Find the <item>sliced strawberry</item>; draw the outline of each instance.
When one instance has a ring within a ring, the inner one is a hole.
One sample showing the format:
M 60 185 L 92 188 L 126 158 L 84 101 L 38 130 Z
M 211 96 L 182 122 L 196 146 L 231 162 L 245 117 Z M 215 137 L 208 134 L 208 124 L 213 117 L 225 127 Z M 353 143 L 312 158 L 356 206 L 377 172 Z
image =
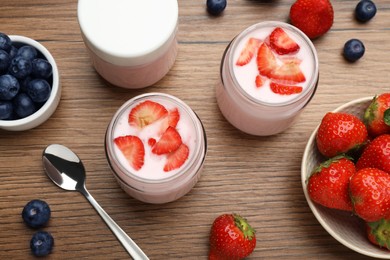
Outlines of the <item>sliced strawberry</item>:
M 255 81 L 256 87 L 259 88 L 263 86 L 264 82 L 265 81 L 261 75 L 257 75 Z
M 291 38 L 289 36 L 282 28 L 278 27 L 272 31 L 272 32 L 270 36 L 270 47 L 277 53 L 281 55 L 297 52 L 300 48 L 300 46 Z
M 174 127 L 169 126 L 163 134 L 159 140 L 154 146 L 152 150 L 153 153 L 158 155 L 165 154 L 173 152 L 178 149 L 181 144 L 182 144 L 182 140 L 180 135 Z
M 172 153 L 169 154 L 167 158 L 167 161 L 164 167 L 164 171 L 166 172 L 179 168 L 184 164 L 187 159 L 189 155 L 189 150 L 188 146 L 183 143 L 182 143 L 178 149 Z
M 151 148 L 152 147 L 157 143 L 156 139 L 152 138 L 149 138 L 148 140 L 148 144 Z
M 135 125 L 141 128 L 142 128 L 168 115 L 168 112 L 166 108 L 162 105 L 156 102 L 148 100 L 147 100 L 143 102 L 134 107 L 131 111 L 129 115 L 128 121 L 130 125 Z
M 269 77 L 274 80 L 280 83 L 286 84 L 290 84 L 301 83 L 306 81 L 306 79 L 300 68 L 299 63 L 298 63 L 294 60 L 286 60 L 282 65 L 278 67 L 270 73 Z
M 178 109 L 176 108 L 174 109 L 170 111 L 169 110 L 168 121 L 169 126 L 173 127 L 175 128 L 180 119 L 180 114 Z
M 120 136 L 114 139 L 114 142 L 121 151 L 132 167 L 136 170 L 137 170 L 141 169 L 144 164 L 144 159 L 145 153 L 144 146 L 141 140 L 141 139 L 136 136 L 126 135 L 128 136 Z
M 239 57 L 236 63 L 236 65 L 241 66 L 248 64 L 253 57 L 254 55 L 261 43 L 261 40 L 254 38 L 250 38 L 247 42 L 245 46 L 241 52 Z
M 288 95 L 301 93 L 303 89 L 301 86 L 299 86 L 291 85 L 293 86 L 280 84 L 273 82 L 271 82 L 270 85 L 271 90 L 275 93 L 277 94 L 284 95 Z
M 272 51 L 265 42 L 260 47 L 258 51 L 257 58 L 257 63 L 258 69 L 260 74 L 267 77 L 270 77 L 271 73 L 277 68 L 277 61 L 275 56 Z

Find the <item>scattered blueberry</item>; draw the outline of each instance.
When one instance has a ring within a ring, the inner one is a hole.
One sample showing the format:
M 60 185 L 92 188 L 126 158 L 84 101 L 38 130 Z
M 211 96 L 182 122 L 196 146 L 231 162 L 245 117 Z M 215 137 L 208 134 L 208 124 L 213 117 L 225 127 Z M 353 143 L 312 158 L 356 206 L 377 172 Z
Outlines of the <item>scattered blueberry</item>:
M 4 34 L 5 33 L 0 33 L 0 49 L 2 50 L 6 50 L 4 51 L 9 52 L 11 48 L 12 44 L 12 42 L 8 35 Z
M 32 61 L 32 74 L 34 77 L 47 79 L 48 78 L 52 75 L 52 66 L 47 60 L 39 58 L 37 58 Z
M 30 246 L 32 253 L 36 256 L 45 256 L 51 253 L 52 249 L 54 245 L 54 240 L 53 236 L 49 233 L 45 231 L 39 231 L 35 233 L 34 234 L 30 242 Z
M 343 51 L 343 56 L 344 54 L 345 59 L 351 62 L 357 61 L 359 59 L 364 55 L 365 51 L 365 47 L 363 43 L 360 40 L 356 39 L 350 39 L 345 43 Z
M 11 101 L 0 101 L 0 120 L 2 120 L 11 118 L 13 111 L 13 105 Z
M 27 203 L 24 207 L 22 213 L 22 217 L 26 224 L 31 227 L 33 228 L 37 228 L 42 227 L 49 221 L 51 213 L 50 207 L 49 206 L 45 201 L 37 199 L 34 199 Z
M 19 117 L 22 118 L 26 117 L 32 114 L 36 111 L 36 105 L 32 100 L 27 94 L 22 92 L 23 93 L 19 93 L 13 100 L 14 104 L 14 110 Z
M 11 57 L 10 57 L 9 53 L 3 50 L 0 50 L 0 72 L 6 72 L 8 69 L 11 61 Z
M 34 102 L 41 103 L 46 101 L 50 97 L 51 89 L 50 85 L 46 80 L 42 79 L 33 79 L 28 83 L 26 91 L 27 93 L 33 101 Z
M 8 74 L 7 74 L 0 76 L 0 100 L 6 101 L 11 100 L 18 94 L 20 87 L 18 80 L 13 76 Z
M 366 22 L 373 18 L 375 15 L 377 11 L 375 4 L 370 0 L 361 0 L 357 5 L 355 9 L 355 16 L 358 21 L 362 22 Z
M 227 3 L 227 0 L 207 0 L 206 6 L 207 4 L 207 10 L 209 14 L 214 15 L 218 15 L 222 13 L 226 7 Z
M 32 60 L 31 61 L 37 57 L 37 50 L 33 47 L 29 45 L 24 45 L 18 49 L 17 56 L 20 56 L 28 60 Z

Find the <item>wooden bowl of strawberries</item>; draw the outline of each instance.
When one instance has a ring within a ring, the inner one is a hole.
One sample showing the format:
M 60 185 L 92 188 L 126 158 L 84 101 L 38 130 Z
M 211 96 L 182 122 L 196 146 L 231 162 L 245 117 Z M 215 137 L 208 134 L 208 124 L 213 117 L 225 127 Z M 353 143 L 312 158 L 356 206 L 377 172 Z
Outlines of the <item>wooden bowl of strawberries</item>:
M 373 97 L 361 98 L 342 105 L 333 111 L 325 114 L 320 123 L 311 135 L 305 149 L 301 167 L 301 180 L 306 199 L 314 215 L 327 232 L 342 244 L 355 251 L 364 255 L 384 259 L 390 259 L 390 93 L 384 93 Z

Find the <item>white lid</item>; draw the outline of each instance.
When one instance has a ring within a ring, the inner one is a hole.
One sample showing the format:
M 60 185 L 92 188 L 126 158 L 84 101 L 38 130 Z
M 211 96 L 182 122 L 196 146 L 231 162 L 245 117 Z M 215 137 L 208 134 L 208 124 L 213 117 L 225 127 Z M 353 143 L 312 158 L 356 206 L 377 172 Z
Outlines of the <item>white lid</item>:
M 78 19 L 85 42 L 100 58 L 115 65 L 130 66 L 145 64 L 154 60 L 164 53 L 168 49 L 172 39 L 175 37 L 178 19 L 178 5 L 177 0 L 78 0 Z

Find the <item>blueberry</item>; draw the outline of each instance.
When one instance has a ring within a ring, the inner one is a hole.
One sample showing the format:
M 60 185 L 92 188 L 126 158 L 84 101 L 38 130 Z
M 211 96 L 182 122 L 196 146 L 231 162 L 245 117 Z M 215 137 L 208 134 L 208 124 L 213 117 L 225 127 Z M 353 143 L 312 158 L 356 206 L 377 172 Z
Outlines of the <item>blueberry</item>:
M 31 60 L 29 60 L 21 56 L 17 55 L 16 57 L 12 59 L 11 64 L 9 68 L 9 73 L 19 79 L 24 78 L 32 73 L 32 65 Z
M 356 5 L 355 12 L 355 16 L 358 21 L 362 22 L 366 22 L 373 18 L 375 15 L 377 11 L 375 4 L 372 1 L 368 0 L 362 0 Z
M 0 120 L 3 120 L 10 119 L 12 115 L 13 111 L 13 105 L 11 101 L 0 101 Z
M 32 252 L 35 256 L 45 256 L 51 253 L 52 249 L 54 245 L 54 240 L 53 236 L 49 233 L 45 231 L 37 231 L 39 232 L 34 233 L 31 240 L 30 241 L 30 248 Z
M 207 10 L 209 14 L 213 15 L 217 15 L 221 14 L 226 7 L 227 3 L 227 0 L 207 0 Z
M 1 76 L 0 77 L 0 99 L 3 100 L 10 100 L 12 99 L 18 94 L 20 87 L 18 80 L 13 76 L 8 74 L 6 74 Z
M 13 45 L 12 45 L 10 50 L 9 53 L 11 59 L 12 59 L 17 55 L 18 49 L 19 48 L 17 48 Z
M 11 48 L 12 44 L 12 42 L 8 35 L 5 34 L 0 32 L 0 49 L 2 50 L 6 50 L 4 51 L 9 52 Z
M 50 85 L 49 84 L 46 80 L 42 79 L 33 79 L 28 83 L 27 87 L 26 92 L 34 102 L 39 103 L 44 102 L 50 97 L 51 89 Z
M 37 199 L 34 199 L 27 203 L 24 207 L 22 213 L 22 217 L 26 224 L 31 227 L 33 228 L 37 228 L 45 226 L 45 224 L 49 221 L 51 213 L 50 207 L 49 206 L 45 201 Z
M 20 91 L 25 92 L 27 92 L 27 88 L 29 83 L 33 78 L 30 76 L 28 76 L 24 78 L 19 80 L 20 87 Z
M 9 66 L 11 61 L 11 57 L 10 57 L 9 53 L 3 50 L 0 50 L 0 72 L 6 72 Z
M 18 49 L 17 56 L 21 56 L 26 59 L 31 60 L 31 61 L 36 58 L 38 54 L 36 49 L 32 46 L 28 45 L 24 45 Z
M 30 97 L 25 93 L 20 93 L 14 98 L 13 103 L 14 101 L 14 110 L 19 117 L 22 118 L 26 117 L 32 114 L 36 111 L 36 108 L 34 103 Z
M 49 78 L 52 74 L 52 66 L 47 60 L 39 58 L 37 58 L 32 61 L 32 74 L 34 77 L 41 78 L 45 78 L 45 79 Z
M 364 55 L 365 51 L 365 47 L 363 43 L 360 40 L 356 39 L 350 39 L 345 43 L 343 51 L 343 56 L 344 54 L 345 59 L 351 62 L 357 61 L 359 59 Z

